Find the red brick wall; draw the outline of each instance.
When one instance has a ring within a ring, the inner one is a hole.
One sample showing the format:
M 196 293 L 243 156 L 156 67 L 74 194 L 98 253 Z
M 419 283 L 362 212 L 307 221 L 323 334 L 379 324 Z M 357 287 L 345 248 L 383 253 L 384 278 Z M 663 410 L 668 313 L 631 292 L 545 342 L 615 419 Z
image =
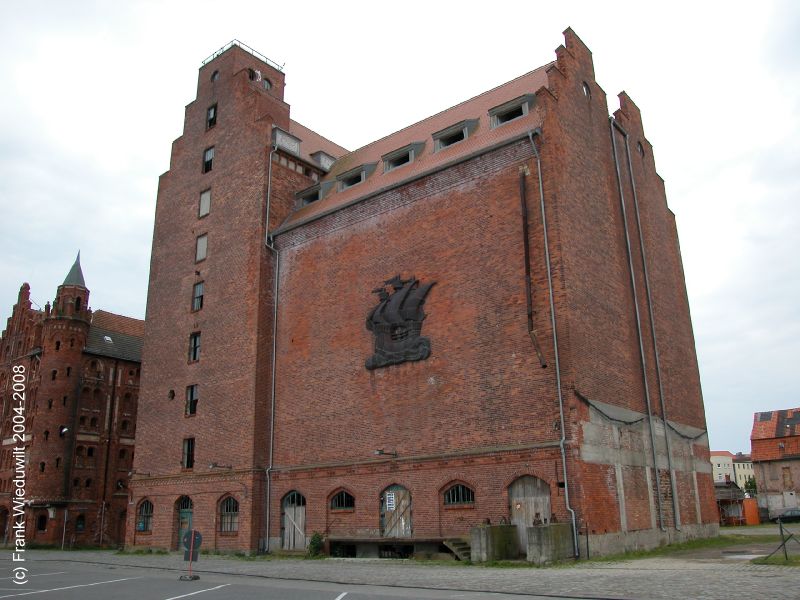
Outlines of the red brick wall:
M 159 493 L 170 494 L 170 503 L 202 481 L 207 488 L 219 471 L 208 468 L 211 463 L 232 467 L 248 485 L 265 486 L 260 475 L 268 464 L 269 412 L 273 259 L 264 246 L 269 155 L 273 125 L 289 129 L 289 107 L 283 101 L 284 75 L 235 46 L 200 69 L 197 99 L 187 106 L 184 134 L 174 142 L 169 171 L 160 178 L 154 232 L 143 361 L 144 380 L 135 467 L 141 475 L 135 487 L 136 502 L 153 491 L 145 478 L 166 476 L 179 478 L 167 493 L 159 480 Z M 274 228 L 294 205 L 293 191 L 311 185 L 311 179 L 276 165 L 273 170 L 270 224 Z M 225 543 L 255 549 L 262 530 L 264 507 L 250 501 L 241 505 L 242 522 L 249 523 L 236 542 L 229 538 Z M 182 439 L 195 437 L 195 466 L 191 472 L 181 471 Z M 199 384 L 198 414 L 185 416 L 186 386 Z M 188 363 L 189 335 L 201 332 L 200 361 Z M 191 300 L 194 283 L 204 281 L 203 309 L 192 313 Z M 211 189 L 211 214 L 198 218 L 199 195 L 206 189 Z M 195 263 L 196 238 L 208 234 L 208 257 Z M 271 91 L 249 78 L 247 68 L 258 69 L 274 83 Z M 216 149 L 211 172 L 201 173 L 203 151 L 212 146 Z M 206 109 L 216 102 L 218 114 L 216 126 L 206 130 Z M 263 498 L 263 489 L 250 490 L 249 496 Z M 209 494 L 226 492 L 212 485 Z M 219 80 L 211 81 L 213 71 L 219 71 Z

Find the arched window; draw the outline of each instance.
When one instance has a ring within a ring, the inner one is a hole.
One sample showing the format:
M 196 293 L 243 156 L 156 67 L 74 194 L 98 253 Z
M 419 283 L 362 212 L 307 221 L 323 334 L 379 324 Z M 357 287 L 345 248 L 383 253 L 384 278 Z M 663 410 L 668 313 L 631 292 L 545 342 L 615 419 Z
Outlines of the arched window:
M 81 514 L 76 518 L 75 528 L 75 532 L 83 532 L 85 529 L 85 515 Z
M 124 461 L 127 457 L 127 452 L 125 448 L 119 450 L 118 458 L 120 461 Z
M 95 451 L 94 447 L 88 447 L 86 453 L 87 458 L 94 458 L 94 453 L 95 455 L 94 449 Z
M 80 486 L 80 481 L 78 478 L 74 478 L 76 479 L 73 479 L 73 487 L 77 488 L 78 487 Z
M 239 531 L 238 530 L 239 502 L 234 498 L 229 496 L 222 501 L 220 505 L 220 531 L 230 533 Z
M 137 512 L 137 517 L 136 532 L 148 532 L 152 531 L 153 504 L 148 500 L 144 500 L 139 506 Z
M 448 488 L 444 494 L 444 504 L 447 506 L 459 506 L 472 505 L 475 503 L 474 490 L 463 484 L 458 483 Z
M 46 463 L 44 462 L 40 462 L 39 465 L 39 471 L 43 473 L 45 470 Z
M 78 446 L 75 451 L 75 465 L 79 467 L 83 466 L 84 462 L 84 458 L 85 448 L 82 446 Z
M 85 427 L 86 423 L 86 418 L 85 416 L 81 416 L 79 420 L 79 426 L 81 427 Z
M 49 430 L 45 430 L 43 433 L 44 440 L 47 441 L 49 437 Z
M 85 486 L 86 488 L 90 488 L 92 485 L 92 480 L 91 478 L 87 478 L 85 482 Z
M 37 518 L 37 530 L 40 531 L 45 531 L 47 526 L 47 515 L 45 514 L 40 514 Z
M 121 431 L 127 432 L 129 427 L 129 421 L 125 420 L 123 420 L 120 427 L 121 429 Z
M 95 417 L 93 417 L 90 422 L 90 427 L 92 428 L 96 428 L 98 424 L 98 419 Z
M 353 510 L 355 507 L 355 497 L 343 490 L 337 493 L 332 497 L 330 505 L 332 510 Z

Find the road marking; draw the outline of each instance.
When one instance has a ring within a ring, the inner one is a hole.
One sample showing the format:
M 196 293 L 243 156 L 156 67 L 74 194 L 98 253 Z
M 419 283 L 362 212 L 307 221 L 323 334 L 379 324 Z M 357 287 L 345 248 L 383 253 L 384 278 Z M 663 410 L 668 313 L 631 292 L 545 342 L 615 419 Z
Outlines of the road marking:
M 87 587 L 130 580 L 143 578 L 141 577 L 130 577 L 121 579 L 97 582 L 88 584 L 83 584 L 50 589 L 24 592 L 0 596 L 0 599 L 15 597 L 59 591 L 78 588 Z
M 344 592 L 338 596 L 335 600 L 341 600 L 346 596 L 348 592 Z
M 230 585 L 232 584 L 224 584 L 213 588 L 203 589 L 205 590 L 200 590 L 190 593 L 165 599 L 166 600 L 176 600 L 187 597 L 206 592 L 216 590 Z
M 51 573 L 48 573 L 32 574 L 28 576 L 30 577 L 46 576 L 60 574 L 64 574 L 67 572 L 55 572 Z M 7 577 L 5 578 L 0 578 L 1 579 L 14 579 L 11 577 Z M 19 588 L 15 588 L 13 589 L 17 589 Z

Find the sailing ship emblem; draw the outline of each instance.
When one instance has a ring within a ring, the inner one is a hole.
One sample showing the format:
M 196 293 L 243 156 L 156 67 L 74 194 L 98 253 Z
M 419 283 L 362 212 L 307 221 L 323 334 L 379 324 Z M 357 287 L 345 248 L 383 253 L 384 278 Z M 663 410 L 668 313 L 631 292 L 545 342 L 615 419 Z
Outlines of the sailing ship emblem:
M 367 359 L 365 367 L 369 370 L 409 361 L 417 361 L 427 359 L 431 352 L 430 340 L 420 336 L 422 323 L 426 316 L 423 310 L 423 306 L 428 293 L 435 282 L 421 284 L 414 276 L 405 281 L 398 275 L 371 291 L 379 297 L 379 304 L 371 310 L 366 320 L 366 328 L 374 334 L 374 354 Z

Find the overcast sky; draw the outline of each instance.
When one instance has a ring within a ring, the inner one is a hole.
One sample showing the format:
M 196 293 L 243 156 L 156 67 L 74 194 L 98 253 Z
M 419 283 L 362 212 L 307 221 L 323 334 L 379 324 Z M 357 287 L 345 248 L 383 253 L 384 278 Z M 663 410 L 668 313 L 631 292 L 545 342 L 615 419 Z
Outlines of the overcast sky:
M 144 318 L 157 177 L 168 169 L 171 142 L 181 134 L 184 106 L 194 99 L 199 63 L 234 37 L 284 66 L 291 117 L 351 150 L 551 61 L 566 26 L 571 26 L 593 51 L 597 80 L 609 96 L 609 111 L 617 109 L 616 94 L 624 89 L 640 107 L 671 209 L 676 213 L 690 300 L 712 448 L 748 452 L 753 412 L 799 406 L 800 317 L 798 313 L 800 198 L 800 3 L 784 2 L 479 2 L 316 2 L 164 1 L 114 2 L 40 1 L 29 5 L 0 1 L 0 252 L 0 317 L 4 327 L 23 281 L 31 282 L 33 300 L 41 306 L 53 297 L 79 250 L 93 308 Z

